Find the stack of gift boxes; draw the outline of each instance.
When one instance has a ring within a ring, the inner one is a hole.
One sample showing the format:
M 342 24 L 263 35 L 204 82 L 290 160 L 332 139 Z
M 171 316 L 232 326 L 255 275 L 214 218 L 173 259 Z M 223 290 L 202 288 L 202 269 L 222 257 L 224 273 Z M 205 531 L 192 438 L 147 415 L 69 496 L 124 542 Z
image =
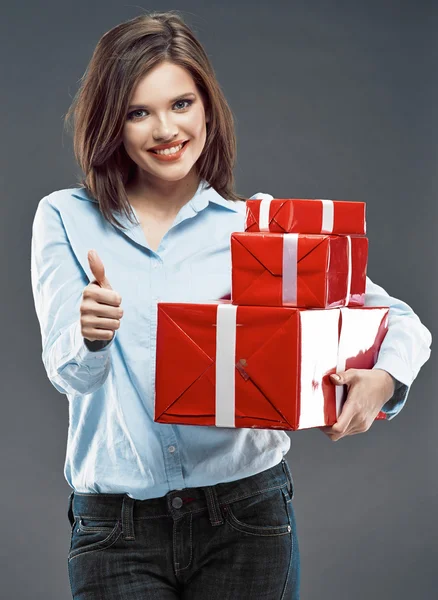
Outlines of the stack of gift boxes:
M 337 421 L 347 394 L 346 386 L 334 386 L 329 375 L 350 368 L 370 369 L 376 363 L 379 349 L 387 331 L 389 307 L 364 307 L 368 250 L 368 240 L 366 236 L 365 203 L 357 202 L 306 199 L 276 199 L 266 194 L 259 194 L 246 201 L 245 231 L 231 234 L 232 285 L 231 299 L 199 304 L 185 303 L 158 303 L 156 371 L 155 422 L 224 427 L 243 427 L 294 430 L 331 425 Z M 383 419 L 387 416 L 381 411 L 376 418 Z M 176 361 L 174 348 L 180 349 Z

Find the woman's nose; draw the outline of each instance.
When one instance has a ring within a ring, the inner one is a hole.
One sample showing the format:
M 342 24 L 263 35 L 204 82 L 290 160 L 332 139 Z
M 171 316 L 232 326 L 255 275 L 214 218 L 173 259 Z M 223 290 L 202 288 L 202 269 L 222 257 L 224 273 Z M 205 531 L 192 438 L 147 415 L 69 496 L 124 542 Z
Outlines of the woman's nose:
M 164 144 L 170 142 L 172 142 L 177 136 L 176 132 L 175 134 L 169 135 L 154 135 L 154 139 L 157 144 Z
M 160 142 L 165 143 L 172 140 L 177 134 L 176 128 L 168 121 L 161 121 L 156 127 L 153 133 L 154 139 Z

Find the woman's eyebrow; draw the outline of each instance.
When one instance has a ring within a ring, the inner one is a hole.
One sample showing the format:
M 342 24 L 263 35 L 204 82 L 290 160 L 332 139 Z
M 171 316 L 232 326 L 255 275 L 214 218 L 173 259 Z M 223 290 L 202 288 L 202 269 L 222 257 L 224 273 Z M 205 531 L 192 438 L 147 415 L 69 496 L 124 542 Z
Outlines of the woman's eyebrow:
M 183 97 L 185 97 L 190 96 L 195 97 L 194 93 L 189 92 L 187 93 L 178 95 L 178 96 L 170 100 L 169 104 L 175 103 L 174 102 Z M 137 104 L 133 105 L 130 105 L 128 109 L 129 110 L 131 110 L 141 108 L 147 108 L 147 104 Z

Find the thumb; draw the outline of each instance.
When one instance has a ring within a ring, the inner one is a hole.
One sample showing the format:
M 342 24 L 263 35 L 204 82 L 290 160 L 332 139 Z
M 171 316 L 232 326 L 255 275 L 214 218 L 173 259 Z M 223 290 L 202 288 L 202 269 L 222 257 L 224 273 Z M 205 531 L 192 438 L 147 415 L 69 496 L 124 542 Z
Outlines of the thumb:
M 340 372 L 333 374 L 330 375 L 331 380 L 334 384 L 339 385 L 343 385 L 347 383 L 348 381 L 348 373 L 344 371 L 340 371 Z
M 105 271 L 104 266 L 102 261 L 95 250 L 90 250 L 88 253 L 88 260 L 91 271 L 94 276 L 97 283 L 102 287 L 108 289 L 112 289 L 111 285 L 105 275 Z
M 331 381 L 337 385 L 346 385 L 350 386 L 353 382 L 358 370 L 354 368 L 350 368 L 344 371 L 340 371 L 335 374 L 330 374 Z

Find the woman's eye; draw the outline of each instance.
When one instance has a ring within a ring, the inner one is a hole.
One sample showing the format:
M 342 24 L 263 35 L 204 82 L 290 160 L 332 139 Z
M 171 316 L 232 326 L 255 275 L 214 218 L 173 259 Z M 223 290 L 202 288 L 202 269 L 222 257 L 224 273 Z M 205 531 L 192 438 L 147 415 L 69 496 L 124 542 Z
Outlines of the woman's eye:
M 144 109 L 138 109 L 134 111 L 133 111 L 128 114 L 128 120 L 137 120 L 143 117 L 137 113 L 147 113 L 148 112 Z M 181 106 L 176 110 L 183 110 L 193 104 L 193 100 L 189 99 L 182 99 L 184 100 L 179 100 L 173 105 L 175 106 L 186 103 L 188 105 L 186 106 Z
M 178 100 L 175 104 L 175 105 L 181 103 L 187 103 L 189 107 L 193 102 L 194 101 L 187 99 L 183 99 L 185 100 Z M 184 108 L 186 107 L 181 107 Z
M 128 119 L 129 119 L 133 120 L 137 118 L 141 118 L 141 116 L 138 116 L 137 112 L 138 113 L 145 112 L 144 109 L 137 109 L 139 110 L 132 111 L 132 112 L 128 114 Z

